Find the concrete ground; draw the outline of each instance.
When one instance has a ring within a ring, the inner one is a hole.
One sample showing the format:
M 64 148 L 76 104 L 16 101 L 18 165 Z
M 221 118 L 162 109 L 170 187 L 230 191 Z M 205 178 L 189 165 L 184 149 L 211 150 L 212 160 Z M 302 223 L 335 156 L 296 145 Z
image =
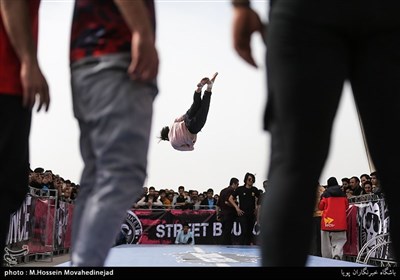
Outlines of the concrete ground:
M 137 244 L 133 245 L 122 245 L 111 248 L 109 256 L 106 261 L 105 267 L 149 267 L 156 266 L 163 267 L 191 267 L 195 266 L 204 267 L 259 267 L 261 258 L 258 246 L 232 246 L 200 245 L 150 245 Z M 66 267 L 70 267 L 70 256 L 68 252 L 39 259 L 32 259 L 14 266 L 15 267 L 53 267 L 57 266 Z M 306 266 L 311 267 L 369 267 L 369 265 L 352 262 L 336 260 L 313 256 L 309 256 Z

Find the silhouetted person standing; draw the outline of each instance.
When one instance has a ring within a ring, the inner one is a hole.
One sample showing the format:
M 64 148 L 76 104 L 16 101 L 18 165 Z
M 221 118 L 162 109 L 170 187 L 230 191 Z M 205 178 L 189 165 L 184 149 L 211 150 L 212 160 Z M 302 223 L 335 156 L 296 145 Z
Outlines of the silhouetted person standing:
M 267 55 L 268 95 L 264 125 L 271 135 L 270 167 L 268 174 L 270 189 L 263 199 L 261 231 L 262 266 L 305 266 L 310 246 L 311 229 L 316 187 L 328 156 L 333 125 L 345 82 L 350 82 L 354 98 L 373 163 L 380 175 L 381 182 L 385 192 L 390 214 L 390 232 L 397 262 L 400 260 L 400 205 L 397 201 L 400 194 L 398 186 L 398 160 L 400 156 L 400 146 L 397 137 L 393 137 L 393 129 L 400 126 L 400 19 L 398 15 L 400 1 L 392 0 L 381 1 L 365 0 L 306 0 L 274 0 L 270 9 L 267 39 L 268 49 Z M 257 14 L 241 1 L 232 1 L 243 3 L 234 9 L 234 45 L 240 56 L 253 65 L 250 43 L 251 34 L 255 31 L 260 31 Z M 296 228 L 296 239 L 286 225 L 290 221 L 292 230 Z M 293 204 L 298 210 L 293 218 Z M 318 137 L 303 137 L 306 135 L 318 135 Z

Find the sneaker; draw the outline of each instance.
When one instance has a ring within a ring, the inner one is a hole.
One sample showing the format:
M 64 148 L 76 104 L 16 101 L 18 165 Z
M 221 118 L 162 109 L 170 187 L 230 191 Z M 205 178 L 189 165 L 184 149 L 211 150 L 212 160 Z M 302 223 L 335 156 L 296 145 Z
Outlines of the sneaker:
M 332 258 L 336 260 L 341 260 L 341 258 L 337 255 L 336 255 Z
M 206 77 L 202 79 L 197 85 L 197 87 L 202 88 L 202 87 L 210 82 L 210 79 Z

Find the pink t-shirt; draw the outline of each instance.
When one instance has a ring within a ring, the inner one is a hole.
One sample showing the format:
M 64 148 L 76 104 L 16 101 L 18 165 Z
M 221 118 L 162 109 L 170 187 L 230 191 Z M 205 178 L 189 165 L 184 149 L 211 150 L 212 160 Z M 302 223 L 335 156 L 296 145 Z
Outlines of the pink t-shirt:
M 169 139 L 170 142 L 174 149 L 182 151 L 190 151 L 194 150 L 194 145 L 196 141 L 197 137 L 197 135 L 190 133 L 186 126 L 182 115 L 182 117 L 175 119 L 175 120 L 171 127 L 168 135 Z

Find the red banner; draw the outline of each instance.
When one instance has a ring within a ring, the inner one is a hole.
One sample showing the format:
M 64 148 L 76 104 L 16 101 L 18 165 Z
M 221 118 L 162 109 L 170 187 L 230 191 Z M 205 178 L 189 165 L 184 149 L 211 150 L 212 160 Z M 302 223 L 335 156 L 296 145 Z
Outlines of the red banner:
M 55 214 L 55 199 L 41 198 L 36 197 L 32 199 L 33 203 L 32 202 L 33 210 L 31 224 L 31 233 L 30 238 L 28 243 L 29 253 L 36 253 L 53 252 L 53 230 Z
M 221 244 L 222 227 L 221 223 L 216 220 L 216 210 L 150 210 L 135 209 L 127 212 L 126 222 L 121 225 L 121 232 L 117 240 L 117 244 L 170 244 L 174 242 L 178 232 L 182 227 L 182 222 L 188 222 L 192 232 L 194 233 L 196 244 Z M 239 244 L 239 238 L 241 234 L 240 224 L 235 221 L 233 229 L 233 244 Z M 253 231 L 255 241 L 258 234 L 258 227 L 255 225 Z
M 357 217 L 358 213 L 358 207 L 352 204 L 351 203 L 347 211 L 347 231 L 346 233 L 347 237 L 347 241 L 343 247 L 343 251 L 345 255 L 353 256 L 357 256 L 358 252 L 359 252 L 358 231 Z
M 199 210 L 197 211 L 189 210 L 134 210 L 127 212 L 126 222 L 121 225 L 121 233 L 124 237 L 119 244 L 167 244 L 174 243 L 178 231 L 182 228 L 182 224 L 184 220 L 189 223 L 197 244 L 219 244 L 219 237 L 221 234 L 221 224 L 215 220 L 215 210 Z

